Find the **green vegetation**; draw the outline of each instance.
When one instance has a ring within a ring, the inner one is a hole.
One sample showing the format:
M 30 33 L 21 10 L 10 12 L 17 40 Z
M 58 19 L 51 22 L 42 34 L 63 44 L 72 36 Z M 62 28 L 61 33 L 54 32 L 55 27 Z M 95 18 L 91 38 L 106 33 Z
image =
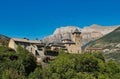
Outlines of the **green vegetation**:
M 16 53 L 14 50 L 4 47 L 0 47 L 0 79 L 25 79 L 26 75 L 27 76 L 32 72 L 33 72 L 36 67 L 36 58 L 30 53 L 21 47 L 19 45 L 18 50 Z
M 62 51 L 58 52 L 60 53 L 58 57 L 54 60 L 49 62 L 51 63 L 46 67 L 44 68 L 40 67 L 42 66 L 38 64 L 37 65 L 35 57 L 30 53 L 26 50 L 24 49 L 20 46 L 18 46 L 17 52 L 16 52 L 11 49 L 4 47 L 0 47 L 0 79 L 120 79 L 120 65 L 113 61 L 106 61 L 102 53 L 93 53 L 75 54 L 71 54 L 65 53 Z
M 117 28 L 117 29 L 110 33 L 105 36 L 103 36 L 103 37 L 98 40 L 101 41 L 108 43 L 120 43 L 120 27 Z
M 120 53 L 108 53 L 110 54 L 105 54 L 105 58 L 108 60 L 113 60 L 119 63 L 120 63 Z
M 87 44 L 85 44 L 87 45 L 83 47 L 86 48 L 84 47 L 91 48 L 102 48 L 104 50 L 108 49 L 107 50 L 106 52 L 105 50 L 105 56 L 106 60 L 113 60 L 119 63 L 120 63 L 120 44 L 119 46 L 120 42 L 120 27 L 119 27 L 110 33 L 106 35 L 101 38 L 91 42 Z
M 60 52 L 62 53 L 55 59 L 57 60 L 52 61 L 48 67 L 43 69 L 41 68 L 36 69 L 33 73 L 31 73 L 29 78 L 34 79 L 118 79 L 120 78 L 119 73 L 120 75 L 120 66 L 116 63 L 112 61 L 110 61 L 106 62 L 104 59 L 104 55 L 103 57 L 102 53 L 95 53 L 93 54 L 89 53 L 78 55 L 72 54 L 68 54 L 64 53 Z
M 8 41 L 9 43 L 10 38 L 6 36 L 0 34 L 0 44 L 2 44 L 2 45 L 7 47 L 8 45 Z
M 101 48 L 113 48 L 114 46 L 115 45 L 119 43 L 120 43 L 120 27 L 119 27 L 110 33 L 102 37 L 101 38 L 91 42 L 92 43 L 87 44 L 86 48 L 87 47 L 93 47 L 98 48 L 96 47 Z
M 42 78 L 49 79 L 117 79 L 114 77 L 116 77 L 120 78 L 119 74 L 120 72 L 120 66 L 116 63 L 112 61 L 105 62 L 104 57 L 102 54 L 103 53 L 95 53 L 93 54 L 89 53 L 77 55 L 75 54 L 68 54 L 62 53 L 62 54 L 58 56 L 58 58 L 54 61 L 51 62 L 48 68 L 44 69 L 42 69 L 43 71 L 43 75 L 41 75 Z M 47 75 L 45 76 L 44 77 L 44 72 Z

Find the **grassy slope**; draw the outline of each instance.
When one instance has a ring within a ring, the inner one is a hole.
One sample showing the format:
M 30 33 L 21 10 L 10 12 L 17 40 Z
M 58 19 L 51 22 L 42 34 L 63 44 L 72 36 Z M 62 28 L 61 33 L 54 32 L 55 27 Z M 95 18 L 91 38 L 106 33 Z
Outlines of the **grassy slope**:
M 119 43 L 120 43 L 120 27 L 117 28 L 117 29 L 110 33 L 95 41 L 93 41 L 86 46 L 90 48 L 91 47 L 95 48 L 93 47 L 97 47 L 100 48 L 98 47 L 103 48 L 110 48 L 108 49 L 113 48 L 114 48 L 115 45 Z M 112 60 L 116 61 L 120 63 L 120 52 L 115 52 L 113 53 L 105 54 L 105 58 L 108 60 Z
M 113 60 L 119 63 L 120 63 L 120 53 L 108 53 L 110 54 L 105 54 L 105 59 L 109 60 Z
M 117 29 L 110 33 L 104 36 L 98 40 L 97 39 L 98 43 L 100 41 L 108 43 L 120 43 L 120 27 L 117 28 Z
M 94 41 L 87 45 L 87 47 L 104 47 L 104 45 L 106 45 L 114 43 L 120 43 L 120 27 L 119 27 L 112 32 L 102 37 L 101 38 Z

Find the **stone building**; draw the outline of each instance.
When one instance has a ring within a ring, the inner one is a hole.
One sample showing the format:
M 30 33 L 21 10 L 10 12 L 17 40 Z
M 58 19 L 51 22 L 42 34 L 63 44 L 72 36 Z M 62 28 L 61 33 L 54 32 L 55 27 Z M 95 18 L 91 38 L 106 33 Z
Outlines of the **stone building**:
M 68 52 L 70 53 L 74 53 L 78 54 L 82 52 L 81 45 L 81 32 L 77 29 L 75 29 L 71 35 L 71 39 L 69 38 L 63 38 L 62 42 L 66 47 Z
M 17 50 L 18 45 L 19 45 L 26 49 L 30 52 L 31 52 L 36 56 L 41 57 L 39 56 L 44 56 L 44 44 L 41 43 L 41 41 L 35 40 L 34 41 L 26 39 L 25 39 L 11 38 L 9 42 L 9 47 L 15 50 L 16 52 Z
M 49 43 L 48 46 L 49 46 L 51 50 L 55 50 L 58 49 L 66 51 L 64 52 L 73 53 L 80 54 L 82 52 L 81 45 L 82 47 L 81 38 L 81 32 L 77 29 L 75 29 L 71 34 L 69 37 L 64 37 L 61 41 L 63 42 L 61 43 Z
M 41 42 L 41 41 L 36 40 L 32 41 L 32 40 L 25 39 L 11 38 L 9 42 L 9 47 L 15 50 L 16 52 L 17 50 L 18 45 L 20 45 L 24 48 L 28 50 L 28 51 L 33 53 L 36 57 L 45 57 L 45 49 L 48 49 L 46 48 L 53 50 L 51 51 L 56 50 L 60 50 L 58 49 L 63 50 L 66 52 L 71 53 L 81 54 L 80 53 L 82 52 L 81 45 L 82 45 L 81 42 L 81 32 L 77 29 L 76 29 L 70 34 L 72 35 L 68 38 L 66 37 L 61 40 L 63 42 L 61 43 L 50 43 L 47 45 L 46 45 L 42 43 Z
M 82 52 L 81 45 L 82 45 L 81 40 L 81 32 L 77 29 L 75 29 L 68 38 L 67 36 L 63 37 L 64 38 L 60 41 L 62 41 L 62 43 L 49 43 L 49 45 L 48 46 L 52 49 L 50 50 L 60 49 L 65 51 L 66 52 L 70 53 L 74 53 L 78 54 Z
M 64 44 L 62 43 L 58 43 L 52 42 L 48 44 L 47 43 L 46 48 L 53 51 L 56 50 L 61 50 L 66 48 Z

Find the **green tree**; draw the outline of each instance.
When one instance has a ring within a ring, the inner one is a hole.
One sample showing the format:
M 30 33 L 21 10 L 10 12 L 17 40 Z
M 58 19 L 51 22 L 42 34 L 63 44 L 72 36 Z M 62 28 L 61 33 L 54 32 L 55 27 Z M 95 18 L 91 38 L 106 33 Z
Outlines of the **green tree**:
M 110 79 L 109 75 L 107 74 L 103 74 L 99 73 L 97 77 L 99 78 L 97 79 Z
M 120 65 L 114 61 L 109 61 L 107 62 L 106 63 L 106 72 L 110 74 L 111 75 L 118 73 L 120 73 Z
M 120 79 L 120 73 L 117 73 L 113 75 L 112 74 L 111 79 Z
M 76 63 L 76 67 L 75 68 L 77 72 L 102 72 L 104 69 L 104 63 L 101 59 L 97 58 L 92 54 L 84 54 L 78 57 L 77 58 Z
M 28 78 L 31 79 L 44 79 L 43 76 L 42 69 L 39 67 L 38 67 L 34 70 L 35 71 L 31 73 Z
M 20 66 L 22 66 L 22 70 L 23 69 L 25 69 L 26 75 L 28 75 L 32 72 L 33 72 L 37 65 L 36 63 L 36 59 L 33 54 L 29 52 L 25 49 L 23 48 L 19 45 L 17 49 L 17 53 L 19 57 L 18 61 L 19 61 Z M 20 69 L 21 69 L 21 68 L 20 68 Z
M 76 74 L 77 76 L 77 78 L 75 79 L 96 79 L 93 75 L 93 74 L 86 73 L 82 73 L 80 72 Z
M 22 79 L 22 76 L 28 76 L 29 74 L 29 73 L 33 72 L 36 67 L 37 63 L 36 64 L 36 59 L 32 53 L 30 53 L 26 50 L 23 48 L 19 46 L 18 47 L 19 50 L 16 52 L 6 47 L 0 47 L 0 79 L 4 78 L 5 79 Z M 6 78 L 6 77 L 10 77 L 11 78 Z M 14 74 L 16 75 L 13 75 Z M 18 78 L 19 77 L 21 78 Z
M 22 75 L 19 75 L 16 70 L 10 69 L 8 70 L 3 71 L 2 75 L 2 79 L 24 79 L 26 78 Z

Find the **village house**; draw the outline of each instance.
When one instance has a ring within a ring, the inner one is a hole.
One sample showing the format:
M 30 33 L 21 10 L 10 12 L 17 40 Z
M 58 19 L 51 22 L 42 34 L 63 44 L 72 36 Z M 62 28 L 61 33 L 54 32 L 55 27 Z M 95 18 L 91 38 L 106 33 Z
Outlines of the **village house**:
M 62 43 L 56 43 L 52 42 L 54 43 L 50 43 L 46 46 L 50 48 L 50 50 L 54 51 L 55 50 L 65 50 L 66 48 L 64 44 Z
M 16 52 L 17 50 L 18 45 L 22 46 L 24 48 L 30 52 L 31 52 L 35 55 L 33 56 L 39 56 L 37 57 L 42 56 L 44 56 L 44 44 L 40 42 L 42 41 L 34 40 L 34 41 L 26 39 L 27 38 L 21 39 L 15 38 L 11 38 L 9 42 L 9 48 L 11 48 L 15 50 Z
M 69 53 L 74 53 L 78 54 L 82 53 L 81 45 L 82 47 L 81 38 L 81 32 L 77 29 L 76 29 L 72 32 L 71 36 L 71 40 L 70 38 L 66 39 L 63 38 L 62 42 L 66 47 Z
M 51 50 L 60 49 L 64 50 L 65 52 L 72 53 L 80 54 L 82 52 L 81 45 L 82 45 L 81 40 L 81 32 L 77 29 L 75 29 L 71 34 L 71 38 L 64 37 L 61 41 L 63 42 L 61 43 L 51 43 L 49 44 L 51 49 Z
M 43 60 L 41 59 L 47 57 L 51 56 L 55 56 L 58 55 L 56 51 L 54 52 L 51 51 L 58 50 L 64 50 L 65 52 L 72 53 L 80 54 L 81 52 L 81 32 L 77 29 L 75 29 L 71 34 L 71 39 L 69 38 L 64 38 L 60 41 L 62 41 L 62 43 L 50 43 L 46 45 L 41 42 L 42 41 L 34 40 L 35 41 L 27 39 L 26 38 L 22 39 L 15 38 L 11 38 L 9 42 L 9 48 L 11 48 L 15 50 L 16 52 L 17 50 L 18 45 L 22 46 L 24 48 L 30 52 L 34 54 L 34 55 L 37 59 L 38 62 L 40 62 Z M 49 50 L 50 48 L 50 51 L 49 52 L 45 50 Z

